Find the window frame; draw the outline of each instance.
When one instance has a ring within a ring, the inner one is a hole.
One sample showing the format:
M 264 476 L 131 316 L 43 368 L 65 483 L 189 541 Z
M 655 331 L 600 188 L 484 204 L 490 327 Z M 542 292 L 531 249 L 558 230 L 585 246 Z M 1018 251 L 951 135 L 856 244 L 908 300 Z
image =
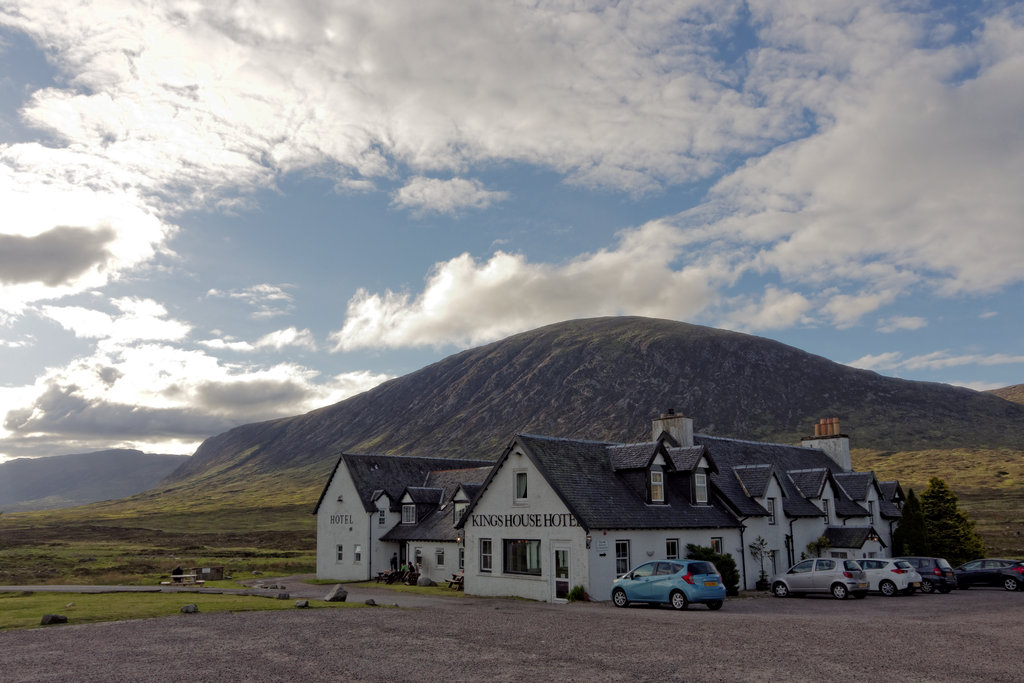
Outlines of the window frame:
M 407 524 L 411 525 L 416 523 L 416 505 L 413 503 L 404 503 L 402 506 L 402 524 Z
M 387 519 L 387 511 L 384 509 L 380 509 L 378 512 L 378 526 L 385 526 Z
M 440 568 L 445 566 L 445 550 L 444 546 L 435 546 L 435 561 L 436 567 Z
M 679 538 L 668 538 L 666 541 L 666 559 L 671 560 L 679 560 Z
M 776 498 L 772 497 L 768 497 L 766 500 L 766 504 L 768 515 L 768 525 L 777 525 Z
M 493 572 L 493 543 L 491 538 L 481 538 L 479 542 L 479 571 L 489 573 Z
M 527 470 L 515 470 L 513 473 L 513 500 L 514 504 L 524 504 L 528 502 L 528 474 Z M 522 481 L 522 486 L 519 485 Z
M 542 576 L 542 543 L 540 539 L 502 539 L 503 561 L 503 573 L 507 574 L 527 576 Z M 518 567 L 520 559 L 525 561 L 525 568 Z M 525 556 L 520 557 L 521 552 L 525 552 Z
M 702 472 L 695 472 L 693 480 L 694 486 L 694 500 L 695 504 L 708 504 L 708 483 L 707 474 Z
M 650 503 L 665 503 L 665 497 L 664 472 L 656 469 L 652 469 L 649 474 L 650 492 Z
M 354 544 L 353 549 L 353 564 L 360 564 L 362 559 L 362 548 L 361 544 Z
M 717 554 L 721 555 L 724 554 L 724 537 L 711 537 L 710 541 L 712 550 Z
M 344 554 L 343 549 L 343 544 L 336 544 L 336 563 L 342 563 Z
M 619 539 L 615 541 L 615 556 L 616 570 L 615 575 L 620 576 L 630 571 L 631 566 L 630 551 L 630 539 Z M 622 566 L 626 567 L 619 571 Z

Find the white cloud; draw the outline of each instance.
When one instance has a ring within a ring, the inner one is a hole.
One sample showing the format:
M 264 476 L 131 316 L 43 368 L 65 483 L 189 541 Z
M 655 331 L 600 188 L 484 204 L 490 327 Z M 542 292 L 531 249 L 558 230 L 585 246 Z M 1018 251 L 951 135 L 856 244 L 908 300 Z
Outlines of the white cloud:
M 80 307 L 43 306 L 40 310 L 43 315 L 54 320 L 79 337 L 108 340 L 118 344 L 142 340 L 152 341 L 157 340 L 172 341 L 184 339 L 189 333 L 192 326 L 179 321 L 166 319 L 168 313 L 165 307 L 151 299 L 119 298 L 110 301 L 120 311 L 120 315 L 112 315 L 91 309 Z
M 253 352 L 269 349 L 279 351 L 289 347 L 302 348 L 313 351 L 317 349 L 315 338 L 309 329 L 298 330 L 295 326 L 290 328 L 274 331 L 262 336 L 256 342 L 237 341 L 230 338 L 200 340 L 198 344 L 213 350 L 227 350 L 239 352 Z
M 293 288 L 292 284 L 274 285 L 267 282 L 236 290 L 226 291 L 212 289 L 207 292 L 208 297 L 227 298 L 242 301 L 254 309 L 250 316 L 254 319 L 267 319 L 288 314 L 293 310 L 295 298 L 287 289 Z
M 956 367 L 975 365 L 990 366 L 1024 364 L 1024 355 L 1002 354 L 970 354 L 954 355 L 946 351 L 936 351 L 905 358 L 903 352 L 888 352 L 876 355 L 868 355 L 847 364 L 857 368 L 888 371 L 901 369 L 912 370 L 940 370 Z
M 910 331 L 918 330 L 928 325 L 928 321 L 922 317 L 916 316 L 892 316 L 879 321 L 877 328 L 879 332 L 888 333 L 905 330 Z
M 442 213 L 452 214 L 463 208 L 486 209 L 493 203 L 506 200 L 508 196 L 507 192 L 485 190 L 479 181 L 456 178 L 445 180 L 417 176 L 412 178 L 394 194 L 392 205 L 402 208 L 408 208 L 420 212 L 432 211 Z

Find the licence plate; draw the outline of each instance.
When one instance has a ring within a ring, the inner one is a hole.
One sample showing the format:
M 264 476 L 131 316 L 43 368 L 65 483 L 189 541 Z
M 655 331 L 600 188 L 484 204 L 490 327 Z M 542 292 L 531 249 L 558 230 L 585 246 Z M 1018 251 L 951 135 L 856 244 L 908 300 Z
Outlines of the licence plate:
M 703 586 L 709 586 L 713 587 L 718 585 L 718 581 L 705 581 Z
M 912 582 L 909 584 L 913 587 L 919 587 L 921 583 L 917 582 Z
M 868 584 L 866 583 L 858 583 L 858 588 L 867 588 Z

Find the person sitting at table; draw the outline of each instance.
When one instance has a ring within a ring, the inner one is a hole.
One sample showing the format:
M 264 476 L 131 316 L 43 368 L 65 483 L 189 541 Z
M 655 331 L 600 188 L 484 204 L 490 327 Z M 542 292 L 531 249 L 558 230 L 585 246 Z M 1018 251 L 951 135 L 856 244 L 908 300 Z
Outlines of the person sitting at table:
M 171 572 L 172 581 L 179 584 L 182 580 L 182 576 L 184 573 L 183 569 L 179 566 L 175 567 Z

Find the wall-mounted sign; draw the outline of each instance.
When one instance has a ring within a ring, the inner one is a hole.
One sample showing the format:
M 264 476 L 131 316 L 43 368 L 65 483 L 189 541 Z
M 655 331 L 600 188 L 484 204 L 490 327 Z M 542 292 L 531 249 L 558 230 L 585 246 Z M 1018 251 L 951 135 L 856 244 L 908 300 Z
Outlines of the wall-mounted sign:
M 471 526 L 482 527 L 579 527 L 578 521 L 569 513 L 551 514 L 471 514 L 466 522 Z

